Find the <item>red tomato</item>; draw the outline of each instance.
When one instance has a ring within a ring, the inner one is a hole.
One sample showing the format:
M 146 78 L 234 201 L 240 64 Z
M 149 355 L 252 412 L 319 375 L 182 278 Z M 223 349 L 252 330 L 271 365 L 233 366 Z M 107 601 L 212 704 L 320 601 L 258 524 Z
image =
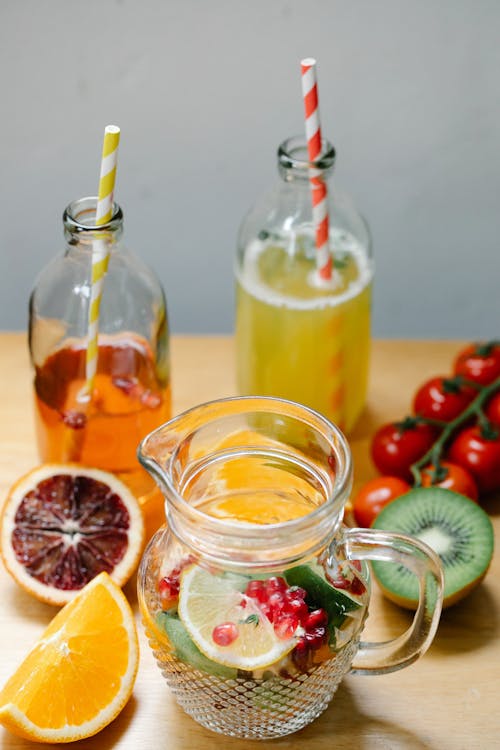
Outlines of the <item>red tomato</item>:
M 496 425 L 500 425 L 500 392 L 497 392 L 491 399 L 488 403 L 485 411 L 488 418 L 490 420 Z
M 474 381 L 483 385 L 489 384 L 500 377 L 500 343 L 496 342 L 489 342 L 487 343 L 478 343 L 469 346 L 460 353 L 456 359 L 454 370 L 455 374 L 463 375 L 466 379 Z
M 375 518 L 385 505 L 397 497 L 408 492 L 411 488 L 409 484 L 398 477 L 386 476 L 381 476 L 371 480 L 361 487 L 354 501 L 354 514 L 357 524 L 362 527 L 369 527 Z
M 454 491 L 468 497 L 472 500 L 478 501 L 478 488 L 473 478 L 469 472 L 461 466 L 447 461 L 442 461 L 439 466 L 437 477 L 433 480 L 434 467 L 430 465 L 426 467 L 422 470 L 422 486 L 426 487 L 437 486 Z
M 476 425 L 465 429 L 458 434 L 449 448 L 448 455 L 451 461 L 460 465 L 468 471 L 476 481 L 480 492 L 487 492 L 500 488 L 500 432 L 496 432 L 496 437 L 489 439 L 483 436 L 480 427 Z
M 478 393 L 473 387 L 463 385 L 460 378 L 435 377 L 426 382 L 417 392 L 414 401 L 414 414 L 427 418 L 440 420 L 446 422 L 452 421 L 464 411 Z
M 435 438 L 435 433 L 433 428 L 427 424 L 421 423 L 412 418 L 408 418 L 401 423 L 389 423 L 381 427 L 374 435 L 371 448 L 372 458 L 375 465 L 381 474 L 399 477 L 407 481 L 412 481 L 412 475 L 410 469 L 411 465 L 423 457 L 432 445 Z

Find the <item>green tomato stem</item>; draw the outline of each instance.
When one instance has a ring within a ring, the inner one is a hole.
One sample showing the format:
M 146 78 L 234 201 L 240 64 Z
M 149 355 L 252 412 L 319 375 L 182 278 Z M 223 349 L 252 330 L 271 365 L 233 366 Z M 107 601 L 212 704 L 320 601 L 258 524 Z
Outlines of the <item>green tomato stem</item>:
M 430 463 L 436 468 L 439 464 L 445 446 L 456 430 L 469 420 L 471 417 L 476 416 L 479 424 L 483 429 L 491 424 L 483 412 L 483 405 L 496 391 L 500 390 L 500 378 L 498 378 L 487 386 L 482 386 L 475 398 L 463 412 L 450 422 L 445 424 L 442 432 L 424 456 L 410 467 L 414 480 L 415 487 L 421 486 L 422 482 L 421 470 Z M 437 424 L 438 427 L 444 424 L 436 420 L 424 420 L 430 424 Z

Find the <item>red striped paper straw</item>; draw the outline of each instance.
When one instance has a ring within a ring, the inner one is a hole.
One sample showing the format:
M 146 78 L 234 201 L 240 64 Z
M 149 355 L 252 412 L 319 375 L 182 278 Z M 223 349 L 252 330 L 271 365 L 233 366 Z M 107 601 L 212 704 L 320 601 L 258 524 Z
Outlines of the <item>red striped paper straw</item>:
M 328 196 L 326 183 L 321 177 L 312 173 L 310 177 L 313 219 L 314 224 L 317 254 L 317 270 L 321 279 L 327 281 L 331 280 L 333 267 L 331 254 L 329 248 L 329 229 Z M 301 61 L 302 87 L 305 111 L 305 128 L 308 150 L 309 162 L 314 163 L 321 155 L 322 144 L 321 127 L 320 123 L 316 66 L 316 60 L 312 58 L 306 58 Z

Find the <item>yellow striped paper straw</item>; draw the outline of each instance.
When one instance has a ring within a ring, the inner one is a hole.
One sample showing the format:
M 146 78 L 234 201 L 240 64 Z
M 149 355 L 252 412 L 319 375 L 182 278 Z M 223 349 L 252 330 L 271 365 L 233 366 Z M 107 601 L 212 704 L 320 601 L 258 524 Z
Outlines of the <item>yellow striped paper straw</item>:
M 109 261 L 109 243 L 103 238 L 99 238 L 94 242 L 92 256 L 92 269 L 91 292 L 88 321 L 88 340 L 86 356 L 86 383 L 81 396 L 82 400 L 91 400 L 94 381 L 97 368 L 98 352 L 98 342 L 99 314 L 104 281 Z M 105 225 L 112 219 L 113 207 L 113 198 L 116 174 L 118 148 L 120 137 L 120 127 L 109 125 L 105 127 L 102 154 L 98 198 L 95 223 L 97 227 Z

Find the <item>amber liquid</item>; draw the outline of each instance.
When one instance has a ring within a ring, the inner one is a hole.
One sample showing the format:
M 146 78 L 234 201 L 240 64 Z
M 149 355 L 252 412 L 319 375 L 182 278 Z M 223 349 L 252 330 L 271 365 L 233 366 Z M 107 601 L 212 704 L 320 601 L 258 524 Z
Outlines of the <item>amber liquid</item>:
M 98 364 L 91 401 L 87 404 L 78 399 L 85 385 L 86 347 L 77 344 L 55 351 L 36 369 L 34 382 L 36 426 L 40 458 L 45 462 L 75 462 L 116 473 L 138 497 L 151 490 L 152 480 L 139 464 L 136 455 L 138 444 L 149 432 L 171 417 L 171 400 L 169 383 L 161 380 L 156 370 L 151 350 L 144 340 L 130 336 L 126 338 L 109 337 L 99 344 Z

